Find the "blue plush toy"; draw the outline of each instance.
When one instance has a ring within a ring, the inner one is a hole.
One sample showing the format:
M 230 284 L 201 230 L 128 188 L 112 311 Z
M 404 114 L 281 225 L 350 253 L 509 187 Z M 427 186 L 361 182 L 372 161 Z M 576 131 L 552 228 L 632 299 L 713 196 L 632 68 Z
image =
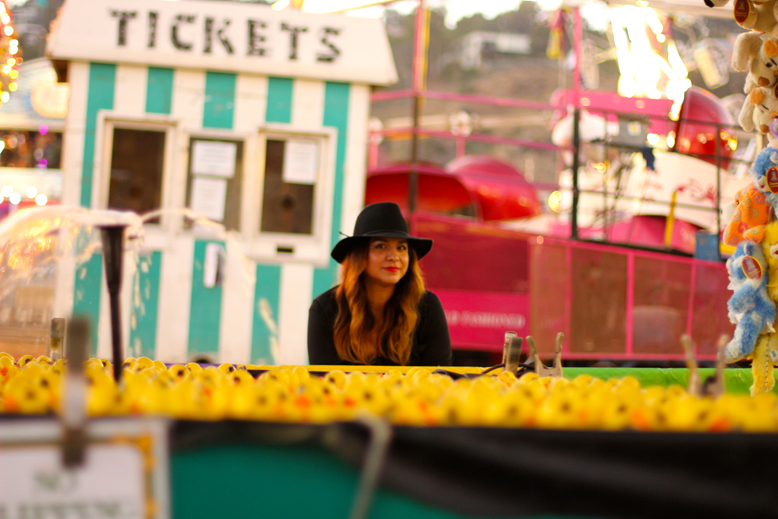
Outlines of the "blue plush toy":
M 766 287 L 768 279 L 767 265 L 762 248 L 759 244 L 749 241 L 742 241 L 738 245 L 733 255 L 727 262 L 730 280 L 729 288 L 734 291 L 728 303 L 729 317 L 732 322 L 737 324 L 733 339 L 727 344 L 725 352 L 725 362 L 731 363 L 741 359 L 753 352 L 757 339 L 761 333 L 774 332 L 773 325 L 776 318 L 776 307 L 769 295 Z
M 768 203 L 774 210 L 774 214 L 778 214 L 778 180 L 778 149 L 769 145 L 759 153 L 751 167 L 750 172 L 754 179 L 754 184 L 758 190 L 766 195 Z

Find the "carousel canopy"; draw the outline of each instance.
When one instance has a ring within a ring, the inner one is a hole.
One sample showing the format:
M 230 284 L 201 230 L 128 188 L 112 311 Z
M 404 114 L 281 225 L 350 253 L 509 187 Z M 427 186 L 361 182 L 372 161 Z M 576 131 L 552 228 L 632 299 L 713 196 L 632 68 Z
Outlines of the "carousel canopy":
M 467 156 L 454 160 L 445 167 L 429 164 L 417 164 L 418 181 L 417 210 L 446 214 L 472 216 L 484 221 L 500 221 L 531 217 L 542 212 L 535 190 L 526 180 L 521 172 L 508 163 L 492 157 L 482 156 Z M 408 191 L 410 164 L 398 164 L 368 172 L 365 204 L 387 201 L 398 203 L 403 210 L 408 210 Z

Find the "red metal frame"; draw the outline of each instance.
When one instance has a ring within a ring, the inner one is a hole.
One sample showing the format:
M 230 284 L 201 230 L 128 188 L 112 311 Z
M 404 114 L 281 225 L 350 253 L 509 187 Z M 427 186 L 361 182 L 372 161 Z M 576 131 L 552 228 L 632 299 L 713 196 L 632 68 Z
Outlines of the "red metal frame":
M 600 244 L 543 236 L 543 241 L 537 245 L 550 244 L 560 245 L 566 248 L 566 261 L 568 274 L 572 269 L 572 257 L 574 250 L 590 250 L 599 252 L 603 251 L 627 255 L 627 265 L 626 338 L 625 353 L 598 353 L 588 354 L 571 352 L 569 342 L 572 305 L 572 283 L 568 284 L 565 296 L 565 334 L 567 338 L 563 344 L 563 358 L 574 359 L 590 359 L 605 358 L 617 360 L 630 359 L 635 360 L 639 359 L 650 360 L 656 359 L 679 360 L 685 359 L 684 353 L 668 354 L 634 353 L 633 348 L 633 317 L 635 278 L 634 263 L 636 257 L 651 258 L 661 261 L 686 264 L 691 267 L 687 322 L 686 327 L 686 333 L 694 340 L 692 333 L 695 290 L 698 265 L 703 262 L 720 267 L 723 277 L 727 276 L 726 266 L 722 263 L 670 255 L 657 252 L 629 249 L 612 245 Z M 698 345 L 694 343 L 695 353 L 699 360 L 716 360 L 716 356 L 712 354 L 697 354 Z
M 574 25 L 573 47 L 577 58 L 573 73 L 572 100 L 565 94 L 562 104 L 546 104 L 513 99 L 430 91 L 425 88 L 425 66 L 426 0 L 419 0 L 416 14 L 414 51 L 411 89 L 389 92 L 377 92 L 370 97 L 374 101 L 412 99 L 414 103 L 413 125 L 409 128 L 372 130 L 368 153 L 369 165 L 377 166 L 377 154 L 380 137 L 410 135 L 413 141 L 411 161 L 415 164 L 417 138 L 434 138 L 455 139 L 457 147 L 457 156 L 464 154 L 464 147 L 467 140 L 497 144 L 505 144 L 552 151 L 575 151 L 579 143 L 575 142 L 569 147 L 562 147 L 549 143 L 485 135 L 460 135 L 447 131 L 425 130 L 419 126 L 419 114 L 422 99 L 433 99 L 537 110 L 559 110 L 570 103 L 575 109 L 585 108 L 590 111 L 601 111 L 613 114 L 628 114 L 617 110 L 599 110 L 595 107 L 581 107 L 580 67 L 582 24 L 579 9 L 573 7 Z M 699 260 L 603 244 L 597 244 L 539 235 L 530 246 L 561 245 L 565 247 L 565 264 L 569 275 L 572 271 L 574 250 L 606 251 L 625 255 L 627 260 L 626 321 L 626 341 L 624 353 L 591 352 L 593 353 L 570 352 L 571 327 L 573 307 L 573 282 L 568 283 L 564 295 L 564 331 L 567 337 L 563 345 L 564 359 L 593 359 L 606 358 L 616 360 L 683 360 L 686 356 L 679 350 L 678 354 L 634 352 L 634 342 L 635 264 L 636 258 L 653 258 L 666 262 L 676 262 L 690 265 L 691 270 L 688 309 L 686 320 L 686 333 L 693 337 L 695 290 Z M 409 190 L 409 215 L 413 230 L 416 188 Z M 716 126 L 716 135 L 727 126 L 705 121 L 700 121 L 710 126 Z M 715 361 L 715 355 L 698 355 L 698 359 Z M 417 165 L 412 165 L 409 171 L 411 178 L 416 174 Z M 726 269 L 722 263 L 712 263 L 721 267 L 722 275 L 726 277 Z M 717 140 L 716 160 L 720 162 L 721 158 Z M 495 343 L 493 348 L 484 349 L 501 350 L 502 344 Z M 557 188 L 544 184 L 544 188 Z

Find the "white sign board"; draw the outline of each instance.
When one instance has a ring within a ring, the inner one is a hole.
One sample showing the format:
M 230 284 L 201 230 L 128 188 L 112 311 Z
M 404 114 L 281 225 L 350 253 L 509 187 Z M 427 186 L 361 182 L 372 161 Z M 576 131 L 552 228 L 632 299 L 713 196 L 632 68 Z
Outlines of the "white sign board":
M 61 451 L 57 446 L 27 447 L 15 449 L 0 449 L 0 517 L 76 517 L 80 512 L 85 517 L 115 517 L 145 519 L 145 503 L 143 457 L 139 449 L 126 445 L 107 446 L 97 445 L 88 449 L 84 466 L 70 471 L 61 466 Z
M 318 144 L 316 141 L 304 140 L 288 140 L 285 144 L 285 149 L 283 171 L 283 181 L 287 183 L 306 184 L 315 184 L 319 165 L 318 148 Z
M 225 212 L 226 195 L 227 187 L 227 180 L 223 179 L 215 179 L 198 177 L 194 177 L 192 185 L 190 208 L 194 211 L 202 214 L 212 220 L 219 222 L 223 221 Z
M 667 216 L 671 207 L 666 203 L 652 203 L 651 200 L 670 201 L 676 191 L 675 219 L 683 220 L 710 229 L 715 227 L 717 218 L 716 205 L 716 186 L 717 169 L 714 165 L 691 156 L 678 153 L 655 150 L 655 172 L 644 168 L 637 168 L 629 177 L 625 198 L 630 201 L 634 214 Z M 726 186 L 730 174 L 721 170 L 722 186 Z M 643 198 L 642 203 L 632 202 L 631 197 Z M 704 207 L 708 209 L 692 209 L 687 205 Z
M 41 420 L 0 423 L 0 518 L 42 517 L 87 517 L 100 518 L 119 517 L 131 519 L 169 518 L 169 487 L 167 437 L 167 426 L 165 421 L 125 419 L 89 423 L 87 431 L 89 442 L 85 448 L 83 464 L 72 467 L 63 466 L 61 449 L 62 425 L 54 420 Z M 148 505 L 151 501 L 153 505 L 151 517 Z
M 131 0 L 67 0 L 62 7 L 53 32 L 48 39 L 47 52 L 51 59 L 127 63 L 179 68 L 189 68 L 363 83 L 375 85 L 388 85 L 397 82 L 397 74 L 385 30 L 380 20 L 332 14 L 314 14 L 288 9 L 277 12 L 268 6 L 238 2 Z
M 193 141 L 192 162 L 191 168 L 194 175 L 205 175 L 218 176 L 228 178 L 233 178 L 235 171 L 235 167 L 237 147 L 237 143 L 206 141 Z

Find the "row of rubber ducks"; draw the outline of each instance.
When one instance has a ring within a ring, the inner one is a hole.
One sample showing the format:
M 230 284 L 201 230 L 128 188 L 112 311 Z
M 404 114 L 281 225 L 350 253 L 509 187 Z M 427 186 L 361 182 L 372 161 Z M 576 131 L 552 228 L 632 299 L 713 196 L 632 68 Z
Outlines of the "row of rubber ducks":
M 232 419 L 318 423 L 354 419 L 362 414 L 378 415 L 397 425 L 426 426 L 480 426 L 662 431 L 778 431 L 778 397 L 772 392 L 751 397 L 725 394 L 717 398 L 692 396 L 680 385 L 643 387 L 635 377 L 605 380 L 583 374 L 571 380 L 528 373 L 518 378 L 510 372 L 455 380 L 430 368 L 392 369 L 382 374 L 333 370 L 319 377 L 301 366 L 273 368 L 255 377 L 244 368 L 228 364 L 204 367 L 194 363 L 169 366 L 147 358 L 125 359 L 121 384 L 116 384 L 109 361 L 94 359 L 87 360 L 84 373 L 87 385 L 87 409 L 90 416 L 157 414 L 183 419 L 211 420 Z M 66 362 L 26 356 L 16 361 L 10 355 L 0 353 L 0 413 L 58 413 Z

